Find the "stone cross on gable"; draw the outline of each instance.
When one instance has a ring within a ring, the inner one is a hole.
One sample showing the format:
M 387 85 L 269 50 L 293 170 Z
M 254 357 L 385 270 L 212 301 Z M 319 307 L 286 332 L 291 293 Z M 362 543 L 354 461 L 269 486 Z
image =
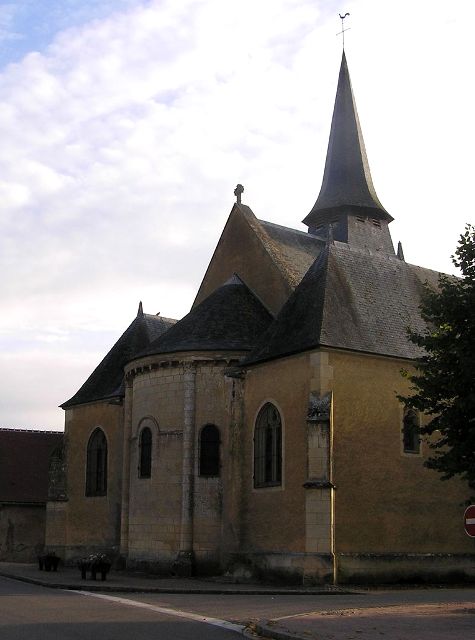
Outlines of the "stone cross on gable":
M 238 183 L 234 191 L 234 195 L 236 196 L 236 202 L 237 204 L 241 204 L 241 196 L 244 190 L 244 189 L 243 185 L 239 184 Z

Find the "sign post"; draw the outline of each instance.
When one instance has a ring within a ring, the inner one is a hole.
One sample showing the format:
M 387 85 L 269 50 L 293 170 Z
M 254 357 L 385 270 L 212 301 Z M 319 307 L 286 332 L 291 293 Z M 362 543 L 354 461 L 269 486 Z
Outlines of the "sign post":
M 475 537 L 475 505 L 471 505 L 467 507 L 464 513 L 464 527 L 467 534 L 471 537 Z

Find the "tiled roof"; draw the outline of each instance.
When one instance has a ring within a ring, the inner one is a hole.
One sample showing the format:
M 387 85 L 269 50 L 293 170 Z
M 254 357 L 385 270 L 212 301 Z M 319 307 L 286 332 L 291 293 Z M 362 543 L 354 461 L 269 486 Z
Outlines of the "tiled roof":
M 425 326 L 420 314 L 419 306 L 423 285 L 426 281 L 432 286 L 436 287 L 439 273 L 409 264 L 396 258 L 352 248 L 343 243 L 336 242 L 329 245 L 312 266 L 270 327 L 262 336 L 257 347 L 249 356 L 246 362 L 253 363 L 272 359 L 322 346 L 326 346 L 410 359 L 418 358 L 421 352 L 407 337 L 407 328 L 422 332 Z
M 188 351 L 207 351 L 214 350 L 249 351 L 255 346 L 258 338 L 272 321 L 272 317 L 262 304 L 237 276 L 233 276 L 230 280 L 216 290 L 181 320 L 146 348 L 139 356 Z
M 31 503 L 46 503 L 48 488 L 48 474 L 49 456 L 54 449 L 62 444 L 63 438 L 63 433 L 57 432 L 0 429 L 0 502 Z
M 102 400 L 120 397 L 124 396 L 124 376 L 123 369 L 126 363 L 132 359 L 148 345 L 175 324 L 175 320 L 158 316 L 143 314 L 140 307 L 138 315 L 101 362 L 73 397 L 61 405 L 62 409 L 72 406 Z

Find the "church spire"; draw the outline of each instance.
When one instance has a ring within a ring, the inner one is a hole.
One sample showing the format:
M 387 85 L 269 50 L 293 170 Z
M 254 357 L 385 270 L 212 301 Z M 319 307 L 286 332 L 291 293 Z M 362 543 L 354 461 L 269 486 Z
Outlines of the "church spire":
M 381 204 L 374 188 L 371 176 L 364 143 L 353 94 L 345 53 L 343 51 L 326 160 L 322 185 L 319 195 L 311 211 L 303 221 L 309 228 L 310 233 L 343 214 L 363 216 L 388 223 L 393 220 Z

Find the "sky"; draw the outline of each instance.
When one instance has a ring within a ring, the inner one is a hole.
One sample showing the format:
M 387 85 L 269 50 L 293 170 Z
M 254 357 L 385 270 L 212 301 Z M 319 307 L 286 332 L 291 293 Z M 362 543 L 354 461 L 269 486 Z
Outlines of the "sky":
M 0 378 L 0 427 L 62 430 L 65 415 L 57 406 L 72 396 L 135 317 L 140 300 L 145 312 L 180 319 L 189 309 L 235 199 L 233 193 L 236 183 L 244 184 L 243 200 L 259 218 L 306 231 L 301 222 L 313 206 L 320 189 L 342 48 L 339 13 L 346 13 L 345 49 L 375 188 L 384 207 L 396 219 L 390 226 L 394 243 L 401 241 L 407 262 L 456 274 L 450 259 L 467 222 L 473 222 L 473 151 L 475 147 L 472 48 L 475 3 L 471 0 L 357 0 L 337 3 L 332 0 L 41 0 L 0 1 Z

